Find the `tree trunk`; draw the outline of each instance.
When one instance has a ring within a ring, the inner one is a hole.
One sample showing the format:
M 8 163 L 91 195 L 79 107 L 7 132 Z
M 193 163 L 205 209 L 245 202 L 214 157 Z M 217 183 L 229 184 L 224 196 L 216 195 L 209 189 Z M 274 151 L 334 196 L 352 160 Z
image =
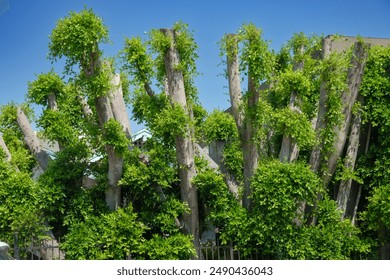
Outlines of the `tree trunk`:
M 194 151 L 193 142 L 190 124 L 187 124 L 185 135 L 175 135 L 176 153 L 176 158 L 178 163 L 181 193 L 182 201 L 188 204 L 190 212 L 183 215 L 184 225 L 186 231 L 192 235 L 194 239 L 194 244 L 197 249 L 200 246 L 199 241 L 200 237 L 199 230 L 199 214 L 197 190 L 192 184 L 192 180 L 196 174 L 194 158 Z M 164 58 L 167 78 L 168 82 L 168 90 L 170 101 L 172 106 L 180 106 L 190 117 L 186 99 L 183 75 L 181 71 L 176 68 L 180 62 L 179 54 L 175 46 L 175 32 L 170 29 L 160 29 L 163 34 L 171 39 L 171 45 L 167 51 Z
M 231 46 L 228 46 L 227 65 L 227 69 L 229 89 L 230 100 L 231 104 L 231 108 L 232 114 L 235 120 L 238 131 L 241 131 L 243 119 L 243 115 L 241 109 L 242 96 L 241 85 L 241 79 L 239 67 L 238 52 L 237 54 L 238 49 L 238 45 L 236 35 L 231 34 L 227 36 L 231 38 L 230 40 L 235 42 L 235 44 Z
M 353 116 L 351 130 L 349 137 L 349 141 L 344 165 L 346 169 L 353 171 L 355 167 L 356 160 L 358 151 L 360 134 L 361 122 L 361 112 L 359 111 L 357 115 Z M 350 202 L 349 204 L 352 184 L 352 179 L 350 178 L 346 180 L 341 181 L 338 192 L 336 202 L 337 200 L 338 207 L 342 212 L 342 217 L 347 219 L 347 213 L 350 213 L 354 211 L 356 201 L 355 200 L 352 206 Z M 347 210 L 348 204 L 352 209 Z
M 238 50 L 238 45 L 236 35 L 230 33 L 228 40 L 234 44 L 228 46 L 227 54 L 227 68 L 231 106 L 232 113 L 236 123 L 237 128 L 240 134 L 244 163 L 244 189 L 242 201 L 243 206 L 250 211 L 251 205 L 251 201 L 250 197 L 251 193 L 250 180 L 253 175 L 254 171 L 257 167 L 259 157 L 258 150 L 254 141 L 256 130 L 253 124 L 252 119 L 248 117 L 245 122 L 241 106 L 242 106 L 241 78 L 239 69 Z M 248 110 L 252 110 L 257 103 L 259 98 L 257 89 L 255 87 L 252 77 L 248 77 L 248 90 L 249 94 L 248 103 Z
M 56 98 L 55 93 L 52 93 L 48 95 L 48 100 L 47 98 L 48 103 L 48 107 L 51 109 L 55 111 L 58 111 L 58 106 Z
M 131 140 L 131 128 L 130 123 L 127 112 L 125 102 L 124 102 L 120 76 L 119 74 L 115 74 L 112 79 L 111 81 L 111 85 L 113 89 L 110 96 L 111 100 L 111 107 L 113 114 L 114 118 L 121 124 L 127 138 Z
M 316 121 L 315 130 L 319 138 L 321 134 L 321 132 L 326 126 L 326 121 L 325 117 L 327 108 L 326 103 L 328 99 L 328 94 L 326 90 L 326 86 L 325 81 L 322 81 L 320 88 L 320 95 L 318 107 L 318 112 L 316 117 Z M 320 156 L 323 145 L 322 140 L 319 144 L 313 147 L 310 158 L 310 164 L 311 168 L 314 172 L 318 173 L 320 166 L 321 159 Z M 322 58 L 325 59 L 329 57 L 331 48 L 331 37 L 325 37 L 322 43 L 322 47 L 323 51 Z
M 6 160 L 9 161 L 11 160 L 11 155 L 8 149 L 8 148 L 5 143 L 1 134 L 0 135 L 0 148 L 4 151 L 6 156 Z
M 327 163 L 327 170 L 322 177 L 325 186 L 327 186 L 336 168 L 337 160 L 339 159 L 344 148 L 351 123 L 352 112 L 352 108 L 356 101 L 363 75 L 368 53 L 367 46 L 361 42 L 356 42 L 354 45 L 351 61 L 351 66 L 349 69 L 347 78 L 348 84 L 348 90 L 342 94 L 341 98 L 342 100 L 342 112 L 344 118 L 340 126 L 333 127 L 336 136 L 334 142 L 334 149 L 329 155 Z
M 282 162 L 293 162 L 297 160 L 299 153 L 299 148 L 296 142 L 293 138 L 288 135 L 284 134 L 283 136 L 281 149 L 279 155 L 279 160 Z M 291 94 L 291 95 L 288 107 L 293 111 L 298 111 L 296 112 L 302 113 L 300 108 L 299 105 L 298 93 L 294 91 Z M 304 65 L 302 60 L 299 62 L 295 63 L 293 67 L 294 71 L 299 71 L 303 70 Z M 304 47 L 303 46 L 299 49 L 300 55 L 303 55 L 304 51 Z
M 21 107 L 17 107 L 17 121 L 20 128 L 24 136 L 25 143 L 26 143 L 29 149 L 34 156 L 42 170 L 44 171 L 46 170 L 51 159 L 47 152 L 43 150 L 39 140 L 37 136 L 33 130 L 27 117 Z
M 106 145 L 105 149 L 107 153 L 108 157 L 108 181 L 109 187 L 106 191 L 106 203 L 109 209 L 113 211 L 117 210 L 120 204 L 121 196 L 121 189 L 118 185 L 118 181 L 121 179 L 123 171 L 123 158 L 115 152 L 113 145 Z M 103 130 L 105 124 L 114 117 L 112 110 L 111 103 L 107 96 L 98 96 L 95 100 L 95 104 L 100 126 Z

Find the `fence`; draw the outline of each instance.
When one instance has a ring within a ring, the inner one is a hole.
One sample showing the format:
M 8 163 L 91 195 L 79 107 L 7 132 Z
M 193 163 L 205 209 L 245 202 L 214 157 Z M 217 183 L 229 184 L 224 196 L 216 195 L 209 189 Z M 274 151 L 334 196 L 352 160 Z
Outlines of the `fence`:
M 65 260 L 65 253 L 60 248 L 60 243 L 53 240 L 38 241 L 32 237 L 28 242 L 20 242 L 17 232 L 14 235 L 14 245 L 10 252 L 13 257 L 19 260 Z M 235 250 L 233 245 L 226 246 L 214 245 L 202 245 L 195 249 L 200 259 L 207 260 L 238 260 L 261 259 L 262 257 L 257 250 L 253 250 L 251 254 L 243 255 L 239 250 Z M 29 246 L 20 246 L 20 243 L 27 244 Z

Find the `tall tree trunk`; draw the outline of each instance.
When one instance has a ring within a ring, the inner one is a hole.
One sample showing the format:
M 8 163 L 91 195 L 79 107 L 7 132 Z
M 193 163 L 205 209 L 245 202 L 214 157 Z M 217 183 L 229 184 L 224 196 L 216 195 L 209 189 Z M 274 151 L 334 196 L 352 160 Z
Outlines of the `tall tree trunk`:
M 113 211 L 117 210 L 120 205 L 121 197 L 121 188 L 117 185 L 122 176 L 123 172 L 123 157 L 118 154 L 115 150 L 113 146 L 108 144 L 104 147 L 108 156 L 108 182 L 109 186 L 106 192 L 106 203 L 109 209 Z M 100 126 L 103 130 L 105 124 L 114 117 L 112 110 L 111 103 L 108 97 L 103 95 L 95 98 L 95 104 Z
M 237 128 L 240 134 L 244 163 L 244 189 L 242 201 L 243 206 L 250 211 L 251 203 L 250 195 L 251 193 L 250 180 L 258 164 L 258 150 L 254 141 L 256 131 L 251 118 L 249 116 L 245 121 L 241 107 L 242 105 L 241 76 L 240 75 L 238 55 L 238 45 L 236 35 L 230 34 L 228 38 L 229 43 L 227 51 L 227 68 L 231 106 L 232 113 L 236 123 Z M 250 110 L 257 104 L 258 98 L 258 92 L 253 83 L 252 77 L 248 77 L 248 89 L 249 93 L 248 104 L 248 110 Z
M 27 117 L 21 107 L 17 107 L 17 122 L 24 136 L 25 143 L 26 143 L 29 149 L 34 156 L 42 170 L 46 170 L 51 159 L 47 152 L 43 150 L 39 140 L 37 136 L 33 130 Z
M 348 86 L 348 90 L 342 94 L 341 98 L 342 102 L 342 112 L 344 118 L 340 126 L 333 127 L 336 136 L 334 141 L 333 150 L 329 155 L 326 163 L 327 171 L 323 174 L 322 178 L 325 186 L 327 186 L 336 168 L 337 160 L 339 159 L 344 148 L 351 123 L 352 113 L 352 108 L 356 101 L 363 75 L 368 53 L 368 48 L 363 42 L 356 42 L 354 45 L 351 61 L 351 65 L 349 69 L 347 78 Z
M 190 124 L 187 124 L 185 135 L 175 135 L 176 157 L 179 167 L 179 175 L 182 201 L 188 204 L 190 212 L 183 215 L 184 225 L 185 229 L 194 237 L 194 244 L 197 249 L 200 246 L 199 241 L 200 237 L 199 228 L 199 218 L 198 197 L 196 187 L 192 185 L 192 180 L 196 174 L 194 158 L 194 151 L 193 142 Z M 160 29 L 163 34 L 171 39 L 171 45 L 166 52 L 164 59 L 168 84 L 168 90 L 170 101 L 172 106 L 180 106 L 190 117 L 190 115 L 187 105 L 183 75 L 181 71 L 176 68 L 180 62 L 179 54 L 175 46 L 175 31 L 168 29 Z
M 241 130 L 242 148 L 244 164 L 244 189 L 242 203 L 245 208 L 251 211 L 252 205 L 252 201 L 251 196 L 252 192 L 250 182 L 258 165 L 259 157 L 259 152 L 255 141 L 257 130 L 257 128 L 254 124 L 251 111 L 255 110 L 255 106 L 257 105 L 259 97 L 259 93 L 255 86 L 254 82 L 250 73 L 248 76 L 248 97 L 247 112 L 242 129 Z
M 328 94 L 326 90 L 326 86 L 325 81 L 322 81 L 320 88 L 320 95 L 318 107 L 318 112 L 316 117 L 316 121 L 315 130 L 318 137 L 320 137 L 322 131 L 326 126 L 326 118 L 325 120 L 327 106 L 326 105 L 328 98 Z M 313 147 L 310 158 L 310 164 L 311 168 L 314 172 L 318 173 L 320 166 L 321 159 L 320 156 L 323 145 L 322 140 L 319 144 Z M 329 57 L 331 49 L 331 38 L 327 37 L 323 39 L 322 46 L 323 51 L 322 58 L 325 59 Z
M 346 169 L 350 170 L 351 172 L 354 170 L 358 151 L 360 135 L 361 121 L 361 113 L 360 111 L 355 115 L 353 116 L 351 129 L 349 137 L 348 146 L 344 164 Z M 351 206 L 351 203 L 348 203 L 351 199 L 350 195 L 352 186 L 352 180 L 351 178 L 341 181 L 338 192 L 336 202 L 337 200 L 338 207 L 342 212 L 342 217 L 347 219 L 347 213 L 350 213 L 354 211 L 356 200 Z M 354 209 L 347 209 L 348 205 Z

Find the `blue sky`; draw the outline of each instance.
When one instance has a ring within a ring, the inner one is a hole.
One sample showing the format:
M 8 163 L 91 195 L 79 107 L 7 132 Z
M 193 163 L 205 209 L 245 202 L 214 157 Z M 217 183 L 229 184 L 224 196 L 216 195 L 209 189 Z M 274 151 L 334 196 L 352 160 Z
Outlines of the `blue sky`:
M 227 81 L 221 75 L 224 70 L 220 64 L 219 51 L 217 43 L 225 33 L 234 33 L 244 23 L 252 22 L 263 29 L 264 38 L 270 41 L 270 46 L 277 51 L 294 33 L 301 32 L 308 34 L 326 35 L 335 33 L 345 35 L 390 38 L 390 0 L 278 0 L 267 1 L 255 0 L 200 0 L 196 1 L 176 0 L 110 0 L 80 1 L 72 0 L 0 0 L 0 106 L 12 101 L 19 103 L 24 102 L 28 82 L 35 80 L 37 74 L 46 72 L 53 68 L 61 75 L 61 65 L 53 65 L 47 59 L 49 36 L 58 19 L 65 16 L 71 11 L 81 11 L 83 7 L 92 8 L 97 15 L 103 18 L 104 23 L 109 27 L 112 44 L 104 46 L 105 55 L 115 55 L 122 48 L 125 37 L 144 36 L 144 32 L 154 28 L 171 27 L 174 22 L 181 20 L 189 25 L 199 46 L 198 70 L 201 74 L 196 81 L 199 91 L 199 99 L 209 112 L 214 108 L 224 109 L 229 106 L 227 91 Z

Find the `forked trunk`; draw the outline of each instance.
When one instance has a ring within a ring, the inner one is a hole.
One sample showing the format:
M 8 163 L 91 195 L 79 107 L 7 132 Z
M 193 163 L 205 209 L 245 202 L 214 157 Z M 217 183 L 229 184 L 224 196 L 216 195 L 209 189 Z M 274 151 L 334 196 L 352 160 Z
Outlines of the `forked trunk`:
M 44 171 L 46 170 L 51 159 L 47 152 L 43 150 L 40 142 L 37 136 L 33 130 L 27 117 L 21 107 L 17 107 L 17 121 L 20 128 L 24 136 L 24 140 L 29 149 L 34 156 L 42 170 Z

